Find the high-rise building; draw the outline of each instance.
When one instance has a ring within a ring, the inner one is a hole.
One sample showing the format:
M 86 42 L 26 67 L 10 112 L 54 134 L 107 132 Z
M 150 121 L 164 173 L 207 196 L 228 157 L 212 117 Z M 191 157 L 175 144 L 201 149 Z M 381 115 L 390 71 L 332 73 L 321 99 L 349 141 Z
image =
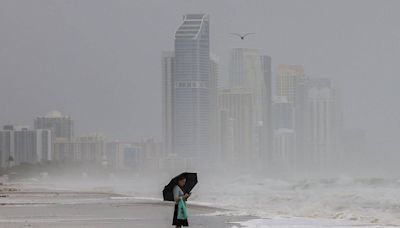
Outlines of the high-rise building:
M 301 154 L 305 151 L 305 142 L 306 128 L 305 124 L 307 117 L 305 108 L 307 100 L 307 94 L 308 88 L 307 81 L 305 76 L 304 67 L 301 65 L 297 65 L 279 64 L 277 71 L 276 84 L 277 88 L 276 90 L 277 96 L 287 99 L 288 104 L 279 104 L 282 106 L 286 106 L 286 108 L 290 109 L 294 108 L 294 119 L 295 119 L 293 128 L 288 129 L 294 129 L 296 134 L 296 153 Z M 304 158 L 306 161 L 306 156 L 299 156 L 299 160 Z
M 210 105 L 210 129 L 209 127 L 210 135 L 210 157 L 209 155 L 210 161 L 208 162 L 215 161 L 218 156 L 219 149 L 220 145 L 220 140 L 218 132 L 219 132 L 218 119 L 218 88 L 219 66 L 219 61 L 216 56 L 212 55 L 210 59 L 210 85 L 209 89 Z
M 220 113 L 220 128 L 221 148 L 222 160 L 233 163 L 238 162 L 243 165 L 248 164 L 252 164 L 251 162 L 258 158 L 258 155 L 255 150 L 256 145 L 254 143 L 255 134 L 256 134 L 255 130 L 253 110 L 254 106 L 253 105 L 254 94 L 248 90 L 235 88 L 237 89 L 227 89 L 220 91 L 218 100 Z
M 274 149 L 273 164 L 279 167 L 274 167 L 280 170 L 288 172 L 292 172 L 296 170 L 298 159 L 298 155 L 296 149 L 296 132 L 292 129 L 280 128 L 275 130 L 274 131 Z
M 295 116 L 295 124 L 294 128 L 296 133 L 296 149 L 298 154 L 300 154 L 299 159 L 299 163 L 304 164 L 308 163 L 307 157 L 305 154 L 308 152 L 306 146 L 307 124 L 309 117 L 307 111 L 308 103 L 308 99 L 309 79 L 305 78 L 296 81 L 296 88 L 295 103 L 289 103 L 294 106 Z M 308 165 L 305 165 L 304 168 L 308 168 Z
M 287 97 L 287 98 L 290 103 L 294 103 L 295 101 L 296 94 L 297 84 L 305 78 L 303 66 L 299 65 L 293 65 L 281 64 L 278 66 L 277 75 L 277 95 L 279 96 L 283 96 Z
M 273 155 L 269 164 L 275 169 L 279 171 L 286 171 L 290 172 L 295 170 L 298 164 L 298 154 L 296 142 L 295 121 L 295 114 L 294 105 L 288 101 L 286 97 L 282 96 L 276 96 L 273 100 L 273 127 L 274 131 L 273 140 L 274 142 Z
M 231 116 L 228 110 L 221 109 L 219 112 L 218 124 L 219 126 L 218 138 L 220 143 L 219 146 L 219 153 L 218 160 L 225 162 L 233 163 L 238 156 L 236 151 L 235 150 L 238 146 L 235 145 L 235 140 L 234 142 L 235 136 L 235 119 L 230 117 Z
M 174 61 L 174 52 L 163 52 L 162 57 L 162 115 L 163 133 L 164 153 L 168 154 L 173 152 L 173 105 L 172 107 L 173 93 L 174 89 L 173 88 L 174 82 L 173 84 Z
M 252 137 L 253 151 L 242 151 L 242 153 L 249 153 L 254 154 L 253 158 L 262 166 L 268 158 L 268 154 L 272 151 L 271 100 L 272 93 L 271 88 L 272 79 L 271 76 L 271 58 L 268 56 L 262 56 L 259 50 L 255 49 L 241 48 L 235 48 L 231 50 L 229 66 L 229 85 L 230 89 L 238 89 L 247 91 L 252 93 L 251 107 L 252 113 L 252 130 L 253 132 Z
M 113 142 L 107 142 L 106 147 L 107 167 L 110 168 L 119 170 L 123 169 L 132 170 L 138 170 L 144 166 L 143 161 L 144 161 L 142 153 L 142 148 L 132 144 L 134 143 L 122 142 L 115 141 Z
M 295 127 L 297 146 L 297 150 L 299 162 L 303 167 L 305 171 L 315 168 L 325 169 L 337 156 L 338 148 L 340 145 L 341 138 L 340 134 L 341 130 L 341 121 L 340 100 L 338 96 L 338 91 L 332 87 L 331 79 L 325 78 L 304 78 L 296 81 L 295 111 Z
M 211 86 L 210 79 L 210 57 L 209 34 L 209 16 L 204 14 L 188 14 L 183 17 L 183 23 L 180 25 L 175 34 L 175 54 L 173 63 L 172 92 L 172 151 L 181 157 L 192 158 L 204 157 L 210 154 L 210 113 L 212 112 L 210 104 L 210 90 Z
M 53 160 L 58 161 L 78 161 L 78 144 L 74 141 L 76 140 L 70 140 L 63 138 L 59 138 L 54 141 L 53 147 L 54 149 L 53 156 Z
M 154 139 L 146 139 L 148 140 L 143 140 L 139 142 L 133 143 L 136 147 L 140 148 L 141 154 L 140 158 L 141 164 L 142 165 L 144 169 L 155 170 L 162 168 L 162 164 L 166 157 L 162 155 L 162 144 Z
M 295 129 L 295 112 L 293 104 L 289 103 L 289 102 L 286 97 L 279 96 L 275 96 L 273 100 L 272 111 L 273 109 L 273 128 L 274 130 L 282 128 L 289 129 Z
M 124 156 L 123 157 L 124 144 L 118 141 L 113 141 L 111 142 L 106 142 L 105 145 L 105 152 L 107 160 L 107 167 L 113 169 L 117 169 L 117 170 L 125 168 L 123 163 L 125 161 L 123 160 Z
M 328 84 L 315 84 L 311 82 L 307 94 L 307 99 L 306 114 L 307 118 L 306 125 L 306 136 L 305 140 L 306 146 L 306 152 L 310 153 L 306 156 L 312 164 L 313 164 L 317 167 L 322 168 L 326 167 L 335 156 L 339 135 L 338 128 L 340 125 L 340 120 L 338 111 L 339 109 L 337 101 L 337 97 L 336 90 L 326 85 Z
M 58 111 L 51 111 L 45 116 L 41 117 L 37 117 L 34 121 L 34 128 L 37 129 L 50 129 L 54 135 L 55 138 L 64 138 L 70 140 L 73 138 L 73 121 L 70 117 L 66 116 L 64 116 Z
M 141 148 L 134 145 L 130 145 L 128 144 L 123 146 L 123 165 L 124 169 L 137 170 L 138 170 L 144 166 L 144 167 L 149 168 L 147 165 L 149 164 L 143 164 L 142 154 L 142 150 Z
M 0 132 L 0 167 L 4 168 L 8 167 L 13 166 L 15 154 L 14 145 L 14 141 L 13 137 L 14 135 L 12 131 L 8 131 L 4 130 Z
M 265 80 L 264 69 L 263 70 L 264 63 L 261 58 L 260 51 L 256 49 L 239 48 L 235 48 L 231 50 L 231 54 L 229 66 L 229 88 L 236 88 L 243 89 L 254 92 L 253 102 L 254 118 L 255 123 L 263 122 L 265 118 L 266 102 L 266 96 L 267 92 Z
M 164 152 L 167 154 L 173 153 L 173 126 L 173 107 L 172 103 L 173 93 L 173 87 L 174 57 L 175 55 L 173 51 L 166 51 L 162 53 L 162 114 L 163 134 Z M 219 140 L 217 135 L 218 129 L 214 126 L 217 126 L 217 121 L 218 117 L 217 110 L 217 99 L 218 77 L 219 72 L 218 59 L 215 55 L 210 58 L 210 77 L 209 81 L 210 89 L 209 87 L 210 109 L 210 123 L 211 151 L 214 152 L 218 149 Z
M 105 160 L 106 162 L 105 143 L 105 136 L 101 134 L 90 134 L 92 135 L 81 136 L 77 138 L 75 142 L 76 144 L 76 156 L 75 160 L 84 162 L 102 164 Z
M 264 55 L 261 58 L 261 63 L 263 71 L 265 87 L 266 90 L 265 95 L 265 113 L 263 123 L 263 137 L 264 137 L 262 146 L 264 149 L 264 164 L 267 164 L 273 150 L 273 118 L 272 101 L 273 97 L 272 92 L 272 60 L 270 56 Z
M 0 133 L 0 167 L 8 167 L 11 161 L 15 165 L 23 163 L 39 163 L 39 162 L 52 160 L 52 135 L 50 130 L 46 129 L 39 129 L 33 130 L 26 126 L 10 125 L 6 125 Z

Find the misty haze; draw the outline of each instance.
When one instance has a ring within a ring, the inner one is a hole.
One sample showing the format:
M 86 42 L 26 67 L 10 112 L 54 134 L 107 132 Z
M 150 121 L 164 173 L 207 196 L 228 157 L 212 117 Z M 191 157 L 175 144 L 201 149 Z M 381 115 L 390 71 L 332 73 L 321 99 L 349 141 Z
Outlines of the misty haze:
M 263 227 L 400 227 L 400 136 L 399 78 L 400 42 L 400 2 L 395 0 L 213 0 L 112 0 L 59 1 L 53 0 L 0 0 L 0 227 L 143 227 L 150 228 L 190 226 L 214 228 Z

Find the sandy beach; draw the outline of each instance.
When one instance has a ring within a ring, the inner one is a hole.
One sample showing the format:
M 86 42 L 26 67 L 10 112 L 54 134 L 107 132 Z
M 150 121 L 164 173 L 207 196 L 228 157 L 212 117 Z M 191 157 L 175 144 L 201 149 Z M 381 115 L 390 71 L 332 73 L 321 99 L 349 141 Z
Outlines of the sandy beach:
M 40 228 L 53 227 L 83 227 L 87 228 L 92 227 L 100 228 L 105 227 L 115 227 L 156 228 L 171 227 L 173 209 L 173 205 L 169 203 L 160 202 L 148 200 L 142 200 L 111 193 L 89 192 L 58 191 L 34 190 L 24 190 L 10 186 L 3 189 L 0 200 L 0 227 L 36 227 Z M 190 220 L 190 227 L 231 227 L 230 222 L 242 220 L 238 217 L 215 216 L 211 215 L 219 209 L 208 207 L 189 205 Z
M 0 227 L 12 228 L 19 227 L 51 228 L 56 227 L 97 228 L 114 227 L 157 228 L 172 227 L 173 204 L 156 198 L 149 198 L 136 192 L 137 193 L 124 194 L 117 191 L 113 191 L 111 186 L 119 188 L 115 185 L 101 187 L 90 181 L 86 187 L 82 185 L 78 189 L 76 183 L 52 184 L 36 182 L 29 182 L 11 183 L 0 185 Z M 237 228 L 241 227 L 256 228 L 318 228 L 322 227 L 337 228 L 351 227 L 386 228 L 399 227 L 394 224 L 381 224 L 377 222 L 364 222 L 364 220 L 324 218 L 320 216 L 300 217 L 283 215 L 277 216 L 262 216 L 252 217 L 240 210 L 227 209 L 227 207 L 209 206 L 214 204 L 200 203 L 196 201 L 188 204 L 190 227 L 223 228 Z M 262 197 L 252 193 L 259 201 Z M 237 196 L 235 200 L 241 200 Z

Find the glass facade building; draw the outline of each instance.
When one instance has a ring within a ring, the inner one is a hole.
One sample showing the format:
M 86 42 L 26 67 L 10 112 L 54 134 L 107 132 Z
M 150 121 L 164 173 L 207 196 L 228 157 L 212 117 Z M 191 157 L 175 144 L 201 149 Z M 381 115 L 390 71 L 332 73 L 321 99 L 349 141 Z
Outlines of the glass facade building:
M 184 16 L 183 21 L 175 33 L 175 46 L 172 85 L 172 111 L 173 115 L 172 120 L 172 147 L 173 153 L 185 158 L 194 158 L 206 155 L 210 152 L 210 115 L 211 109 L 210 100 L 210 58 L 209 35 L 209 19 L 208 15 L 202 14 L 189 14 Z

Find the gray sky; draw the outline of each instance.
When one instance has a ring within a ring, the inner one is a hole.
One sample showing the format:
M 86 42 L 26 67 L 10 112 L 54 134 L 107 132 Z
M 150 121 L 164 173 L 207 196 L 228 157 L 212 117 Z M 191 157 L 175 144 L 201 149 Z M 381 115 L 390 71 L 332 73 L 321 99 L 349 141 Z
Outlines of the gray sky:
M 400 36 L 400 1 L 392 0 L 330 0 L 278 0 L 274 1 L 260 0 L 111 0 L 84 0 L 80 1 L 66 0 L 0 0 L 0 124 L 13 123 L 31 124 L 34 117 L 55 109 L 75 118 L 78 133 L 103 132 L 114 138 L 137 139 L 161 135 L 160 62 L 161 50 L 173 50 L 173 34 L 185 13 L 209 13 L 211 20 L 211 51 L 220 57 L 221 77 L 226 77 L 226 66 L 229 49 L 236 47 L 247 47 L 263 49 L 264 53 L 272 56 L 274 68 L 280 63 L 304 64 L 307 75 L 315 77 L 330 77 L 343 92 L 343 107 L 346 127 L 368 129 L 370 144 L 388 150 L 397 149 L 400 141 L 398 130 L 400 126 L 399 90 Z M 256 35 L 243 42 L 229 36 L 230 32 L 256 32 Z

